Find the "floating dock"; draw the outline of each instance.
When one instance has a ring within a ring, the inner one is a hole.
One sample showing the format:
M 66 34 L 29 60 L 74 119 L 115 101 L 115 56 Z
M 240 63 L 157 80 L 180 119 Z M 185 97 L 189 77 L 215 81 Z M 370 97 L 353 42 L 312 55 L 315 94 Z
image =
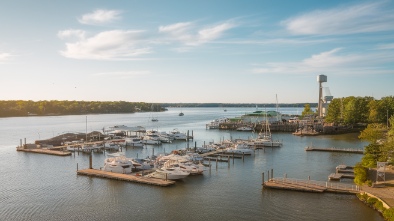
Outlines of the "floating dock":
M 60 156 L 70 156 L 71 154 L 71 152 L 65 151 L 53 150 L 49 149 L 37 148 L 32 149 L 20 148 L 18 146 L 17 151 L 27 152 L 43 154 L 53 155 Z
M 311 192 L 320 193 L 327 192 L 338 193 L 351 194 L 355 194 L 360 192 L 360 187 L 356 185 L 346 184 L 340 183 L 336 183 L 321 181 L 308 180 L 304 180 L 289 178 L 272 178 L 267 181 L 263 183 L 263 187 L 266 188 L 278 189 L 298 191 Z
M 339 148 L 335 147 L 325 148 L 320 148 L 308 146 L 308 147 L 305 148 L 306 151 L 320 151 L 331 152 L 335 152 L 352 153 L 362 154 L 365 152 L 361 149 L 347 148 Z
M 151 178 L 129 174 L 123 174 L 110 172 L 94 169 L 86 169 L 82 170 L 78 170 L 77 173 L 79 175 L 83 175 L 97 177 L 123 181 L 139 183 L 144 184 L 154 185 L 163 187 L 168 186 L 175 184 L 175 181 L 169 180 L 155 179 L 157 178 Z

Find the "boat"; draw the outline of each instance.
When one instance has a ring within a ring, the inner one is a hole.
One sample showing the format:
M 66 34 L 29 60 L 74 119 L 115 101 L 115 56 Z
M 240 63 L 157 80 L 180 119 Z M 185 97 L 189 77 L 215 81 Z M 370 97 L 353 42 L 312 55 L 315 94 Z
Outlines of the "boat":
M 204 165 L 200 163 L 196 164 L 192 162 L 188 161 L 180 162 L 182 161 L 174 160 L 168 160 L 164 165 L 164 167 L 169 168 L 173 168 L 171 167 L 178 168 L 183 171 L 186 172 L 190 173 L 190 175 L 199 175 L 203 173 L 204 169 Z
M 159 169 L 158 169 L 154 172 L 147 175 L 145 176 L 148 177 L 153 178 L 164 179 L 175 180 L 182 179 L 190 175 L 190 173 L 188 172 L 183 171 L 178 167 L 173 167 L 169 168 L 163 167 Z
M 233 153 L 238 154 L 251 155 L 253 152 L 253 150 L 251 149 L 249 144 L 242 142 L 244 143 L 235 143 L 233 147 L 229 147 L 224 150 L 227 153 Z
M 152 118 L 151 121 L 156 122 L 159 120 L 156 118 Z
M 243 127 L 239 127 L 235 130 L 240 131 L 251 131 L 254 129 L 252 127 L 246 126 L 241 126 Z
M 180 111 L 179 116 L 184 116 L 184 114 L 185 113 L 181 112 Z
M 263 134 L 261 131 L 258 135 L 257 139 L 253 140 L 254 146 L 257 147 L 278 147 L 282 146 L 282 142 L 278 140 L 276 141 L 275 142 L 272 138 L 272 135 L 270 131 L 270 125 L 266 117 L 265 125 Z
M 142 142 L 142 143 L 152 145 L 157 145 L 161 144 L 161 142 L 158 135 L 148 135 L 148 134 L 144 136 Z
M 138 147 L 143 147 L 144 145 L 142 141 L 143 140 L 137 137 L 126 137 L 125 140 L 124 144 L 125 146 Z
M 104 165 L 103 170 L 108 172 L 121 173 L 123 174 L 130 173 L 132 172 L 133 164 L 130 160 L 125 157 L 124 153 L 120 152 L 116 152 L 118 153 L 108 154 L 107 153 L 107 157 L 104 161 Z
M 107 150 L 112 151 L 119 151 L 120 147 L 118 144 L 111 142 L 107 142 L 104 144 L 104 148 Z
M 174 129 L 169 133 L 170 137 L 171 137 L 176 140 L 187 140 L 188 137 L 187 136 L 185 133 L 182 133 L 177 129 L 176 128 Z

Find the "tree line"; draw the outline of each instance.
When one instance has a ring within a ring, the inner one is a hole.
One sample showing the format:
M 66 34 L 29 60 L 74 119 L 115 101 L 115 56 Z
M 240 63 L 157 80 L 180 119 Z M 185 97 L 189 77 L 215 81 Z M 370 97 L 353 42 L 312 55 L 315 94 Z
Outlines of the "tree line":
M 68 115 L 91 114 L 127 113 L 142 112 L 152 111 L 156 112 L 166 110 L 159 104 L 139 102 L 111 101 L 64 101 L 54 100 L 46 101 L 48 100 L 39 101 L 10 100 L 6 101 L 0 101 L 0 117 L 8 117 L 23 116 L 36 115 L 40 116 L 49 115 Z
M 345 125 L 360 123 L 386 123 L 389 117 L 394 114 L 394 97 L 390 96 L 384 97 L 379 100 L 377 100 L 372 97 L 359 97 L 349 96 L 351 97 L 340 98 L 336 98 L 332 100 L 328 107 L 327 114 L 325 118 L 325 122 L 331 123 L 342 124 L 347 124 Z

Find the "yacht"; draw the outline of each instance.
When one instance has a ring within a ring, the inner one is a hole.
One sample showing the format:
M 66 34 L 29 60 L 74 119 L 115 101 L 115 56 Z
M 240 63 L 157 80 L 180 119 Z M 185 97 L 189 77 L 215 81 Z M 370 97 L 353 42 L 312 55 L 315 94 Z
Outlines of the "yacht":
M 190 173 L 188 172 L 183 171 L 179 168 L 175 167 L 167 168 L 163 167 L 159 169 L 158 169 L 154 172 L 150 174 L 146 175 L 146 177 L 156 178 L 161 179 L 168 179 L 173 180 L 182 179 L 190 175 Z
M 187 135 L 184 133 L 179 132 L 178 129 L 173 129 L 170 133 L 170 137 L 171 137 L 176 140 L 187 140 Z
M 104 161 L 104 165 L 103 170 L 106 171 L 110 172 L 126 174 L 126 173 L 130 173 L 132 172 L 133 164 L 130 160 L 125 157 L 124 153 L 120 152 L 116 152 L 118 153 L 108 154 L 107 153 L 107 157 Z
M 144 145 L 142 141 L 143 140 L 137 137 L 126 137 L 125 140 L 124 144 L 125 146 L 138 147 L 143 147 Z

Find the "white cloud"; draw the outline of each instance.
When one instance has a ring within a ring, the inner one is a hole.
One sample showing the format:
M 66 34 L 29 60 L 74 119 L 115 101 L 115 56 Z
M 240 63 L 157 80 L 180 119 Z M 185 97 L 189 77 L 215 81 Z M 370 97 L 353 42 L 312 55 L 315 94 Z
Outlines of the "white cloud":
M 195 46 L 203 44 L 208 42 L 213 41 L 222 37 L 225 32 L 236 26 L 236 25 L 230 22 L 227 22 L 220 24 L 204 28 L 199 28 L 201 29 L 196 28 L 197 25 L 191 22 L 186 22 L 182 23 L 178 23 L 165 26 L 159 26 L 159 32 L 168 34 L 170 36 L 174 39 L 186 45 Z
M 12 56 L 11 54 L 3 52 L 2 54 L 0 51 L 0 63 L 3 62 L 9 61 Z
M 337 48 L 332 50 L 313 55 L 311 57 L 298 62 L 275 62 L 263 64 L 261 68 L 254 68 L 251 72 L 259 74 L 309 74 L 324 73 L 347 74 L 366 74 L 389 73 L 394 73 L 394 71 L 389 69 L 385 69 L 383 64 L 388 63 L 392 63 L 394 59 L 390 53 L 380 53 L 368 54 L 364 53 L 361 55 L 357 54 L 337 55 L 341 48 Z
M 374 2 L 370 3 L 356 5 L 345 7 L 340 7 L 328 10 L 318 10 L 295 17 L 282 22 L 282 23 L 290 33 L 297 35 L 333 35 L 342 34 L 365 33 L 376 32 L 381 31 L 394 30 L 394 12 L 384 8 L 384 2 Z
M 86 32 L 82 30 L 70 29 L 69 30 L 65 30 L 61 31 L 58 32 L 58 37 L 62 39 L 70 38 L 75 37 L 79 39 L 84 39 L 86 34 Z
M 141 47 L 140 45 L 144 43 L 145 40 L 143 35 L 143 31 L 127 30 L 112 30 L 99 33 L 93 37 L 80 39 L 78 41 L 70 43 L 66 43 L 66 49 L 60 52 L 64 56 L 69 58 L 82 59 L 107 60 L 131 59 L 141 55 L 151 53 L 151 49 L 148 47 Z
M 120 14 L 123 12 L 116 10 L 108 10 L 98 9 L 93 12 L 88 14 L 83 15 L 82 17 L 78 19 L 79 22 L 83 24 L 94 25 L 98 25 L 107 24 L 120 19 Z
M 114 72 L 107 72 L 92 74 L 92 76 L 99 76 L 110 77 L 114 77 L 122 79 L 126 79 L 150 74 L 150 73 L 151 72 L 143 70 L 145 71 L 132 71 Z

